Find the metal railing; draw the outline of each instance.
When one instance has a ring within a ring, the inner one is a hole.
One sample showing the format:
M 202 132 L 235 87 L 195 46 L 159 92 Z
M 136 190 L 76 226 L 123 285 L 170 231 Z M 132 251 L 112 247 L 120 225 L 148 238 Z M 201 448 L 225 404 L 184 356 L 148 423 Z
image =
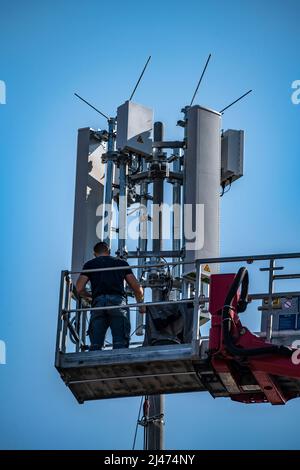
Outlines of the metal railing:
M 300 253 L 285 253 L 278 254 L 242 256 L 199 259 L 194 262 L 195 277 L 193 289 L 194 295 L 190 298 L 153 302 L 130 303 L 125 306 L 128 311 L 144 306 L 161 306 L 171 304 L 180 304 L 193 303 L 192 344 L 197 345 L 201 339 L 200 332 L 200 316 L 205 315 L 204 308 L 209 299 L 202 294 L 201 285 L 205 266 L 217 265 L 222 267 L 227 264 L 245 262 L 250 266 L 262 261 L 268 261 L 268 266 L 260 267 L 259 272 L 268 272 L 267 287 L 267 292 L 249 293 L 249 301 L 267 300 L 268 321 L 266 335 L 269 341 L 272 337 L 273 299 L 300 296 L 300 291 L 274 291 L 274 281 L 300 279 L 300 273 L 294 273 L 275 275 L 275 271 L 284 269 L 284 266 L 274 266 L 277 260 L 282 260 L 300 259 Z M 62 271 L 61 276 L 58 315 L 56 354 L 71 352 L 83 352 L 89 349 L 87 342 L 87 334 L 88 316 L 90 312 L 105 310 L 116 309 L 116 306 L 92 307 L 84 303 L 75 293 L 71 276 L 81 273 L 133 269 L 151 269 L 162 266 L 162 263 L 103 268 L 86 271 Z M 167 266 L 191 264 L 191 262 L 176 261 L 163 264 Z M 131 342 L 131 347 L 142 346 L 143 341 Z M 70 345 L 73 346 L 70 352 Z

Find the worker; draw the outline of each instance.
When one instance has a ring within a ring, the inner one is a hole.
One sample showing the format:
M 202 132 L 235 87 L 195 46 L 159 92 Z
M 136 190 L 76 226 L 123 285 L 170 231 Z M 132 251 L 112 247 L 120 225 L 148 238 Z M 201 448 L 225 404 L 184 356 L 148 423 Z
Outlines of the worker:
M 126 305 L 124 286 L 124 279 L 132 290 L 138 303 L 143 302 L 144 298 L 143 290 L 130 268 L 127 269 L 111 270 L 81 273 L 76 284 L 76 289 L 79 296 L 91 301 L 92 307 L 101 307 L 117 305 L 122 306 Z M 106 333 L 109 327 L 111 328 L 114 349 L 126 348 L 129 346 L 130 330 L 130 322 L 128 318 L 126 308 L 117 308 L 97 311 L 92 311 L 90 320 L 89 333 L 91 343 L 90 350 L 98 350 L 103 348 Z M 95 258 L 90 260 L 84 264 L 83 271 L 92 270 L 102 268 L 129 266 L 129 264 L 125 261 L 111 256 L 109 247 L 106 242 L 100 241 L 94 247 L 94 254 Z M 86 290 L 86 284 L 90 281 L 92 294 Z M 145 307 L 140 307 L 140 313 L 145 313 Z

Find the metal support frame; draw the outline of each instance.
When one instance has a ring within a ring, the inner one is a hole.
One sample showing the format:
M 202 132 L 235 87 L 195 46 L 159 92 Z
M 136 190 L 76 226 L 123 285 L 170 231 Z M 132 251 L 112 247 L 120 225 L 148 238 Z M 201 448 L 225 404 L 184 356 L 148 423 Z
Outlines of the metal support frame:
M 151 250 L 147 251 L 140 250 L 136 251 L 129 251 L 127 255 L 127 258 L 148 259 L 155 258 L 153 259 L 159 258 L 157 259 L 164 258 L 179 258 L 179 259 L 183 257 L 183 253 L 182 250 L 178 251 L 172 250 L 151 251 Z M 173 264 L 177 264 L 176 260 Z
M 182 222 L 183 215 L 181 210 L 181 215 L 180 219 L 177 223 L 177 225 L 179 221 L 179 226 L 176 225 L 176 219 L 175 214 L 173 209 L 173 221 L 172 226 L 173 224 L 172 236 L 173 234 L 172 244 L 172 248 L 174 252 L 180 252 L 181 248 L 181 239 L 177 236 L 181 229 L 180 225 Z M 173 192 L 172 196 L 173 204 L 173 208 L 176 205 L 181 208 L 181 184 L 176 180 L 173 184 Z M 175 149 L 173 154 L 177 157 L 173 163 L 173 167 L 174 171 L 179 172 L 181 167 L 180 158 L 182 157 L 182 153 L 181 149 Z M 174 277 L 179 278 L 181 273 L 180 270 L 180 265 L 174 267 Z M 176 258 L 174 256 L 172 261 L 176 262 Z M 176 299 L 179 298 L 177 294 Z
M 272 300 L 273 282 L 273 278 L 275 267 L 275 261 L 276 260 L 272 259 L 270 261 L 270 265 L 268 270 L 269 272 L 268 293 L 269 293 L 268 298 L 268 316 L 266 333 L 267 341 L 271 341 L 272 335 L 273 322 L 272 307 Z
M 70 310 L 71 299 L 72 287 L 70 276 L 66 273 L 65 272 L 64 283 L 64 308 L 61 313 L 66 312 L 66 318 L 64 318 L 63 326 L 62 331 L 62 342 L 61 349 L 64 354 L 66 351 L 66 342 L 68 329 L 68 325 Z
M 127 163 L 125 159 L 121 157 L 119 167 L 119 209 L 118 226 L 119 230 L 118 235 L 118 254 L 122 259 L 126 254 L 127 227 L 127 184 L 126 180 L 127 170 Z
M 61 339 L 62 331 L 62 315 L 63 305 L 64 293 L 65 281 L 64 283 L 66 272 L 64 271 L 61 272 L 60 283 L 59 300 L 58 309 L 57 330 L 56 337 L 56 341 L 55 362 L 55 366 L 58 367 L 59 363 L 59 357 L 61 350 L 61 345 L 62 337 Z
M 205 304 L 209 299 L 205 297 L 199 298 L 199 285 L 201 277 L 201 266 L 207 263 L 214 264 L 244 262 L 251 264 L 258 261 L 269 261 L 276 260 L 300 259 L 300 253 L 287 253 L 284 254 L 257 255 L 213 258 L 209 259 L 201 259 L 196 261 L 196 295 L 192 298 L 184 298 L 176 300 L 144 302 L 128 304 L 128 307 L 135 309 L 140 306 L 155 305 L 177 304 L 190 302 L 194 303 L 193 337 L 194 341 L 200 340 L 198 324 L 200 312 L 198 306 Z M 66 353 L 66 338 L 68 331 L 68 325 L 66 321 L 67 316 L 73 313 L 81 313 L 80 319 L 81 323 L 80 328 L 82 341 L 84 344 L 86 319 L 82 314 L 97 310 L 115 308 L 113 307 L 96 307 L 92 308 L 88 306 L 76 308 L 71 308 L 70 304 L 72 296 L 72 286 L 70 279 L 70 274 L 79 274 L 79 272 L 69 271 L 62 271 L 60 287 L 57 329 L 56 352 L 56 365 L 60 353 Z M 256 300 L 271 299 L 271 304 L 273 299 L 278 298 L 284 298 L 290 296 L 300 296 L 300 291 L 273 291 L 274 285 L 269 282 L 269 287 L 267 292 L 249 293 L 249 300 Z M 161 262 L 152 264 L 140 264 L 129 267 L 105 268 L 93 270 L 98 271 L 136 269 L 148 269 L 161 266 Z M 272 279 L 299 279 L 298 273 L 292 274 L 272 275 Z M 178 262 L 169 262 L 168 266 L 174 266 Z M 179 264 L 183 265 L 186 263 L 181 261 Z
M 59 304 L 55 364 L 61 376 L 79 402 L 82 403 L 86 400 L 127 396 L 151 395 L 151 389 L 155 397 L 149 413 L 148 430 L 146 435 L 149 448 L 163 447 L 161 430 L 164 413 L 159 413 L 162 403 L 158 394 L 167 393 L 179 393 L 191 391 L 208 391 L 215 397 L 221 396 L 248 403 L 268 401 L 279 404 L 300 395 L 300 376 L 291 362 L 290 366 L 285 359 L 266 358 L 262 360 L 251 359 L 251 368 L 260 388 L 267 387 L 265 395 L 256 388 L 252 394 L 234 385 L 234 374 L 226 360 L 215 358 L 214 362 L 208 361 L 207 353 L 209 346 L 207 338 L 200 335 L 199 324 L 201 308 L 210 300 L 201 293 L 201 270 L 208 260 L 202 258 L 196 262 L 196 278 L 193 298 L 128 304 L 130 310 L 143 305 L 157 305 L 194 303 L 193 318 L 193 332 L 191 342 L 170 345 L 143 346 L 142 342 L 132 341 L 130 349 L 110 350 L 111 345 L 103 351 L 89 351 L 85 343 L 85 337 L 87 324 L 86 317 L 88 311 L 115 308 L 114 306 L 93 308 L 79 303 L 74 309 L 70 301 L 75 302 L 70 280 L 72 272 L 62 271 Z M 210 263 L 234 263 L 238 260 L 251 264 L 272 259 L 300 259 L 300 252 L 287 254 L 246 256 L 210 259 Z M 272 284 L 271 295 L 268 288 L 265 292 L 249 293 L 248 300 L 256 300 L 300 296 L 300 291 L 275 292 Z M 257 333 L 255 337 L 249 331 L 239 338 L 240 344 L 258 344 L 260 338 L 265 338 L 265 334 Z M 280 332 L 273 332 L 272 339 L 275 345 L 281 340 Z M 137 264 L 134 269 L 148 269 L 154 266 Z M 273 385 L 271 374 L 280 376 Z M 293 279 L 293 274 L 287 274 L 288 279 Z M 295 338 L 291 331 L 291 342 Z M 75 327 L 73 321 L 76 317 L 77 323 Z M 279 392 L 283 383 L 283 393 Z M 116 269 L 128 269 L 122 266 Z M 156 263 L 154 267 L 162 264 Z
M 153 183 L 153 204 L 159 206 L 163 203 L 164 199 L 164 182 L 163 178 L 156 178 Z M 162 250 L 162 243 L 163 237 L 162 230 L 163 226 L 162 219 L 162 215 L 160 211 L 159 215 L 158 228 L 154 227 L 153 228 L 158 236 L 152 237 L 153 241 L 153 250 L 159 252 Z M 154 141 L 159 140 L 163 140 L 164 130 L 163 123 L 159 122 L 154 122 Z M 158 165 L 162 160 L 162 154 L 158 148 L 154 148 L 153 153 L 153 162 L 156 162 Z
M 201 282 L 201 266 L 197 260 L 196 262 L 196 270 L 195 293 L 194 303 L 193 318 L 193 326 L 192 339 L 193 349 L 196 355 L 199 348 L 200 326 L 200 321 L 199 308 L 200 304 Z
M 140 185 L 140 200 L 139 223 L 138 253 L 142 256 L 138 258 L 138 264 L 142 267 L 138 269 L 138 279 L 140 279 L 142 275 L 143 270 L 143 266 L 146 262 L 146 257 L 141 255 L 147 253 L 147 245 L 148 223 L 148 183 L 144 180 Z M 144 332 L 143 325 L 144 327 L 144 320 L 142 316 L 137 309 L 136 316 L 136 336 L 142 336 Z M 147 164 L 144 159 L 142 166 L 142 171 L 145 171 L 147 168 Z M 137 257 L 137 253 L 135 252 L 130 256 Z M 130 257 L 129 253 L 127 257 Z
M 182 111 L 184 115 L 184 119 L 185 120 L 181 121 L 181 124 L 184 129 L 184 137 L 185 147 L 187 143 L 187 112 L 190 106 L 186 106 L 186 107 L 182 109 Z M 189 295 L 190 286 L 189 285 L 188 281 L 184 278 L 183 277 L 182 284 L 182 293 L 183 297 L 185 297 Z M 185 248 L 186 243 L 185 236 L 185 223 L 184 225 L 185 219 L 184 214 L 181 215 L 183 215 L 182 220 L 182 246 L 184 250 Z M 186 180 L 185 171 L 183 174 L 183 192 L 182 196 L 183 200 L 183 208 L 186 203 Z
M 164 449 L 164 423 L 163 419 L 164 411 L 164 395 L 155 395 L 149 397 L 149 406 L 150 416 L 158 416 L 161 418 L 154 420 L 149 420 L 147 424 L 144 428 L 144 440 L 147 444 L 145 450 L 159 450 Z M 164 200 L 164 180 L 162 179 L 156 179 L 153 184 L 153 204 L 160 206 Z M 158 229 L 158 238 L 152 237 L 153 243 L 153 250 L 160 252 L 163 247 L 163 224 L 161 211 L 159 212 Z M 156 122 L 154 125 L 154 141 L 163 141 L 164 135 L 164 125 L 160 122 Z M 157 302 L 162 300 L 162 292 L 160 288 L 152 289 L 152 301 Z M 159 165 L 161 157 L 161 153 L 158 148 L 153 150 L 153 162 L 155 159 Z M 152 226 L 153 231 L 156 231 L 156 227 Z
M 106 175 L 105 188 L 104 205 L 105 203 L 104 216 L 105 223 L 104 230 L 104 239 L 109 246 L 111 242 L 111 235 L 112 213 L 112 202 L 113 196 L 112 189 L 114 174 L 114 164 L 112 160 L 108 159 L 106 166 Z M 116 151 L 116 139 L 115 135 L 116 127 L 116 118 L 109 118 L 108 123 L 108 136 L 107 151 L 108 153 Z

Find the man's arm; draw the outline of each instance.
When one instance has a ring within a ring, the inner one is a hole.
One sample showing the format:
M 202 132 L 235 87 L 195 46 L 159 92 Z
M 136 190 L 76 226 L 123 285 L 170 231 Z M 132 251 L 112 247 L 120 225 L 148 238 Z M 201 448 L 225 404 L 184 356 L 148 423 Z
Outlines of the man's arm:
M 76 284 L 76 288 L 78 295 L 88 300 L 92 300 L 91 295 L 86 289 L 86 285 L 89 280 L 90 279 L 86 276 L 82 274 L 81 274 L 78 279 Z
M 133 291 L 136 299 L 137 303 L 142 303 L 144 300 L 144 293 L 143 289 L 140 285 L 134 274 L 130 273 L 125 276 L 126 281 Z M 146 313 L 146 307 L 140 307 L 139 309 L 140 313 Z

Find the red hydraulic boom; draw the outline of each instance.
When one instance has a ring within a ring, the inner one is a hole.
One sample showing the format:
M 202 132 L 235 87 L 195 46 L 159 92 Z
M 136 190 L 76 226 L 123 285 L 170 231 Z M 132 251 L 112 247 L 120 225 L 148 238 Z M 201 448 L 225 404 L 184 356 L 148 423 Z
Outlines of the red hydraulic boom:
M 210 301 L 210 312 L 212 316 L 209 343 L 209 354 L 212 367 L 220 378 L 229 393 L 232 400 L 245 403 L 259 403 L 268 402 L 272 404 L 284 404 L 289 400 L 300 396 L 299 392 L 291 387 L 287 387 L 286 383 L 295 380 L 299 381 L 300 375 L 300 361 L 295 360 L 299 351 L 285 346 L 274 345 L 255 335 L 243 326 L 238 315 L 246 310 L 248 302 L 248 286 L 249 282 L 248 271 L 242 267 L 237 274 L 217 274 L 211 276 Z

